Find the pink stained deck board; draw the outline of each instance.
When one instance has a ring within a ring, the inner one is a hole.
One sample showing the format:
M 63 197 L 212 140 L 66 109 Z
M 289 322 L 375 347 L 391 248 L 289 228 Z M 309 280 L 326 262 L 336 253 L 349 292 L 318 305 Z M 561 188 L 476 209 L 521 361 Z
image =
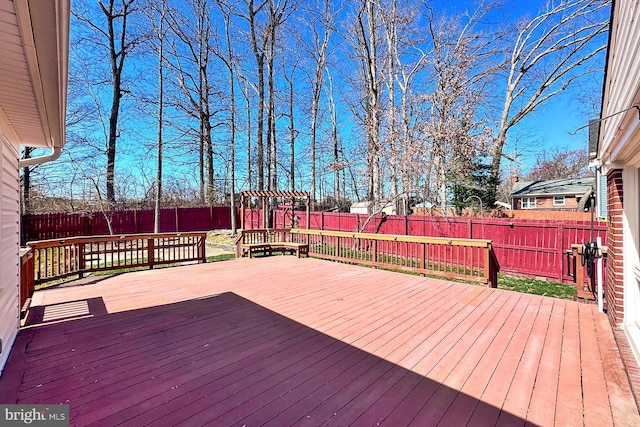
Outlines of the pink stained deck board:
M 71 316 L 44 324 L 33 324 L 21 331 L 0 381 L 0 401 L 10 403 L 69 403 L 73 425 L 165 424 L 175 422 L 203 425 L 236 424 L 258 425 L 379 423 L 394 425 L 458 419 L 545 425 L 577 422 L 595 425 L 605 420 L 640 425 L 640 421 L 606 316 L 578 303 L 311 259 L 274 257 L 238 260 L 124 274 L 83 286 L 72 286 L 35 292 L 33 321 L 41 320 L 48 308 L 59 308 L 68 302 L 87 301 L 88 316 Z M 585 413 L 576 418 L 573 408 Z M 601 407 L 593 407 L 596 396 Z

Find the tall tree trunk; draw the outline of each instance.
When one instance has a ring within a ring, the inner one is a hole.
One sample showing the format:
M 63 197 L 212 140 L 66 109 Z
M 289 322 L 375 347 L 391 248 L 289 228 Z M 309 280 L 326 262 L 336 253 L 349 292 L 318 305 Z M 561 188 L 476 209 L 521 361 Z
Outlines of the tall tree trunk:
M 268 96 L 267 119 L 267 146 L 268 156 L 267 189 L 277 191 L 277 162 L 275 146 L 275 103 L 274 98 L 275 94 L 274 85 L 274 69 L 275 47 L 275 27 L 272 27 L 270 35 L 269 49 L 267 67 L 267 90 Z
M 159 46 L 158 47 L 158 75 L 159 79 L 158 100 L 158 129 L 157 152 L 157 166 L 156 187 L 154 217 L 154 233 L 160 233 L 160 211 L 162 195 L 162 186 L 163 176 L 162 172 L 163 162 L 163 118 L 164 96 L 164 75 L 163 71 L 164 61 L 163 57 L 164 51 L 164 22 L 166 7 L 166 0 L 162 0 L 158 37 Z
M 245 80 L 245 93 L 247 121 L 247 175 L 249 192 L 253 190 L 253 179 L 252 172 L 253 168 L 252 159 L 252 144 L 251 111 L 251 107 L 249 87 L 249 83 Z
M 232 47 L 232 43 L 230 35 L 231 15 L 231 10 L 224 7 L 222 2 L 218 1 L 224 16 L 225 26 L 226 58 L 221 57 L 227 66 L 229 73 L 230 103 L 230 190 L 229 188 L 230 196 L 231 226 L 232 234 L 236 234 L 237 228 L 236 220 L 235 189 L 235 157 L 236 117 L 235 82 L 235 72 L 234 57 Z
M 116 155 L 116 147 L 118 135 L 118 122 L 120 107 L 120 101 L 123 93 L 121 79 L 125 58 L 128 53 L 128 48 L 126 40 L 127 28 L 127 19 L 130 13 L 130 7 L 134 0 L 122 1 L 122 10 L 114 10 L 114 4 L 115 0 L 110 0 L 107 6 L 100 0 L 99 5 L 107 21 L 107 37 L 108 41 L 112 83 L 112 101 L 109 119 L 109 127 L 107 147 L 107 163 L 106 178 L 107 200 L 110 210 L 115 202 L 115 177 Z M 115 21 L 121 19 L 120 37 L 118 41 L 115 29 Z
M 258 174 L 258 190 L 263 191 L 265 187 L 264 154 L 264 112 L 265 94 L 264 71 L 264 46 L 259 46 L 256 31 L 257 24 L 255 20 L 258 10 L 254 10 L 254 0 L 250 0 L 247 4 L 248 8 L 248 20 L 250 25 L 251 41 L 253 53 L 256 61 L 258 84 L 258 109 L 256 141 Z
M 363 69 L 365 81 L 366 97 L 366 121 L 367 137 L 367 176 L 368 180 L 367 193 L 367 198 L 374 202 L 374 210 L 377 210 L 381 197 L 380 165 L 379 122 L 379 91 L 376 43 L 377 39 L 375 28 L 375 12 L 372 0 L 364 0 L 364 4 L 358 15 L 358 22 L 363 53 Z M 366 29 L 364 19 L 365 12 L 367 16 Z
M 399 213 L 399 203 L 398 196 L 399 192 L 398 167 L 398 154 L 399 144 L 396 143 L 397 136 L 395 126 L 395 82 L 396 78 L 395 61 L 393 53 L 396 49 L 397 43 L 397 26 L 398 20 L 396 13 L 397 1 L 393 0 L 390 5 L 389 18 L 386 22 L 386 29 L 387 53 L 386 57 L 387 67 L 387 78 L 386 84 L 388 92 L 388 97 L 387 120 L 388 124 L 387 141 L 389 149 L 389 158 L 391 165 L 391 198 L 396 208 L 396 213 Z
M 290 173 L 290 191 L 295 191 L 295 141 L 296 135 L 294 117 L 294 87 L 293 74 L 288 81 L 289 85 L 289 111 L 288 113 L 290 121 L 290 127 L 289 125 L 290 133 L 290 163 L 289 167 Z
M 231 43 L 229 33 L 229 27 L 228 24 L 226 33 L 228 53 L 230 60 L 229 78 L 230 90 L 230 163 L 230 173 L 231 177 L 230 188 L 230 199 L 231 223 L 232 233 L 236 235 L 237 227 L 235 210 L 236 212 L 235 195 L 236 190 L 235 183 L 235 164 L 236 160 L 235 158 L 236 118 L 235 91 L 235 79 L 233 62 L 233 56 L 231 48 Z

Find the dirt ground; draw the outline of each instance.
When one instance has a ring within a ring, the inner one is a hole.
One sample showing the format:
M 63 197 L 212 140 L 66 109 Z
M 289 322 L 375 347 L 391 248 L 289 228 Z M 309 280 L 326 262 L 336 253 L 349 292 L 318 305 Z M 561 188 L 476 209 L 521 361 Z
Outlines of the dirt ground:
M 217 247 L 212 247 L 214 246 L 207 245 L 205 249 L 205 251 L 206 257 L 215 256 L 224 254 L 233 253 L 233 249 L 229 249 Z
M 215 230 L 207 233 L 207 238 L 205 251 L 206 257 L 225 254 L 234 253 L 234 236 L 231 230 Z

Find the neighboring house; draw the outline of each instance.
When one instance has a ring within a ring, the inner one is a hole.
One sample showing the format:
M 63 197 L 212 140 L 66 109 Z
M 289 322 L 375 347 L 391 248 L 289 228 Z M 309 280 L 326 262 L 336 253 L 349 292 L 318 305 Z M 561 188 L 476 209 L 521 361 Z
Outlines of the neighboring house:
M 374 212 L 375 207 L 374 202 L 370 201 L 361 201 L 352 203 L 350 207 L 350 213 L 365 214 L 380 213 L 384 213 L 388 215 L 396 215 L 396 203 L 389 201 L 381 201 L 379 206 L 376 212 Z
M 511 205 L 513 210 L 526 209 L 559 210 L 564 211 L 575 211 L 590 207 L 590 202 L 588 198 L 594 190 L 595 178 L 585 178 L 563 179 L 540 181 L 521 181 L 516 177 L 512 177 Z
M 0 341 L 0 370 L 3 369 L 18 331 L 20 314 L 19 294 L 19 167 L 40 163 L 57 158 L 65 141 L 65 122 L 69 35 L 69 0 L 0 0 L 0 106 Z M 19 161 L 20 145 L 53 149 L 51 154 L 25 162 Z
M 607 177 L 608 216 L 607 239 L 608 252 L 605 297 L 607 313 L 612 324 L 623 328 L 635 353 L 636 359 L 640 360 L 640 150 L 640 121 L 639 117 L 640 93 L 640 6 L 637 1 L 618 1 L 613 2 L 600 122 L 594 120 L 597 145 L 593 151 L 594 164 L 600 166 L 601 173 Z

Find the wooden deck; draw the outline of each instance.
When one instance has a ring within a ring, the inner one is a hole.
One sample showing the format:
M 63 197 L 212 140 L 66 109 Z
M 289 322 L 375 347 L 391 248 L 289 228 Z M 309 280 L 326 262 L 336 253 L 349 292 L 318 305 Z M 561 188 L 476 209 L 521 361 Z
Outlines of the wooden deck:
M 38 291 L 33 298 L 30 326 L 21 331 L 0 381 L 0 403 L 69 403 L 73 425 L 248 425 L 419 425 L 551 425 L 638 426 L 640 419 L 606 316 L 598 313 L 595 306 L 317 260 L 278 256 L 128 273 L 81 286 Z

